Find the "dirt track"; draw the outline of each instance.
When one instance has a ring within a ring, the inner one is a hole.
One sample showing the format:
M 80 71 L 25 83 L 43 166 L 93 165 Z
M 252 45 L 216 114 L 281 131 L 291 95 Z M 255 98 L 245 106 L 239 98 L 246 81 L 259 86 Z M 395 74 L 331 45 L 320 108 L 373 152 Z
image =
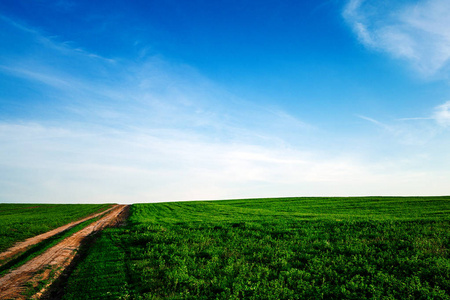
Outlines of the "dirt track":
M 59 233 L 79 224 L 83 222 L 101 215 L 113 209 L 114 208 L 109 209 L 101 212 L 84 218 L 80 220 L 72 222 L 52 230 L 47 232 L 27 239 L 14 245 L 14 246 L 1 253 L 0 254 L 0 262 L 3 261 L 6 263 L 6 260 L 14 256 L 15 255 L 24 251 L 28 248 L 42 241 Z
M 38 282 L 49 278 L 51 273 L 56 273 L 50 277 L 55 278 L 62 272 L 64 268 L 68 266 L 74 257 L 83 239 L 92 233 L 101 230 L 107 226 L 115 223 L 121 213 L 125 212 L 126 205 L 117 205 L 110 210 L 104 217 L 62 241 L 42 254 L 36 257 L 25 264 L 7 274 L 0 279 L 0 299 L 25 299 L 28 298 L 20 294 L 25 290 L 25 284 L 30 285 L 37 285 Z M 39 298 L 40 294 L 36 294 L 34 298 Z

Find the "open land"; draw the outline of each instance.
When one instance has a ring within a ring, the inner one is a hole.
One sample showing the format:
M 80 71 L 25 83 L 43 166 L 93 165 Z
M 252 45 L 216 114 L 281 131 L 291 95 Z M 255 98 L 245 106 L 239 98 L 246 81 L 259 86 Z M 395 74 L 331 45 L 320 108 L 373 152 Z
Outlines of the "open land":
M 450 299 L 450 197 L 369 197 L 337 198 L 288 198 L 177 202 L 130 205 L 130 216 L 124 226 L 104 228 L 95 222 L 66 240 L 83 240 L 90 234 L 92 226 L 101 231 L 95 240 L 85 245 L 82 258 L 74 261 L 62 284 L 51 286 L 44 293 L 24 294 L 23 290 L 17 289 L 13 299 L 23 299 L 30 297 L 48 299 Z M 73 258 L 78 246 L 66 245 L 56 254 L 30 260 L 41 269 L 58 261 L 60 256 Z M 67 261 L 47 270 L 29 272 L 31 286 L 38 281 L 45 282 L 45 276 L 56 277 L 69 262 Z M 12 276 L 20 267 L 6 275 Z

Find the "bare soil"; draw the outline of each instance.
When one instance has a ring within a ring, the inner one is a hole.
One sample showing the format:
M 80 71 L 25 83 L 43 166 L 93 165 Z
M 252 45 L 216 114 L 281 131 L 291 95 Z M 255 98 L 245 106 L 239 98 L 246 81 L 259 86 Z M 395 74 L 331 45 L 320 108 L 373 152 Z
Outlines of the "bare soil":
M 108 226 L 115 225 L 118 221 L 122 219 L 126 211 L 126 205 L 116 205 L 106 214 L 99 220 L 93 223 L 69 237 L 65 239 L 58 244 L 23 265 L 0 278 L 0 299 L 27 299 L 28 297 L 23 295 L 27 288 L 44 283 L 41 291 L 32 297 L 32 299 L 39 299 L 43 292 L 51 283 L 54 279 L 58 277 L 61 273 L 70 263 L 73 259 L 83 240 L 93 233 L 100 231 Z

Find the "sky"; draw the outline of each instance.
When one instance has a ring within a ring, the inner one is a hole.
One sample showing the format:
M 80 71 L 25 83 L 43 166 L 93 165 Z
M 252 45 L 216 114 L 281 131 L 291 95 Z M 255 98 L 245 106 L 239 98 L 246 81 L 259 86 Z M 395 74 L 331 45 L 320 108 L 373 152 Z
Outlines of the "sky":
M 123 203 L 298 196 L 369 196 L 450 195 L 450 2 L 446 0 L 337 0 L 317 1 L 233 0 L 211 1 L 138 0 L 134 1 L 0 0 L 0 202 L 35 203 Z

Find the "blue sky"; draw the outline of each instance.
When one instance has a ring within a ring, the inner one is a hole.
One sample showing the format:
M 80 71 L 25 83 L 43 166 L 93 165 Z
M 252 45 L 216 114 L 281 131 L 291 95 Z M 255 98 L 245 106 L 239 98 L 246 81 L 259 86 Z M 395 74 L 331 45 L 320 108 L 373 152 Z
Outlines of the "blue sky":
M 67 203 L 118 202 L 125 203 L 159 201 L 297 196 L 417 195 L 450 195 L 450 26 L 450 4 L 447 0 L 395 1 L 356 0 L 306 1 L 135 1 L 1 0 L 0 6 L 0 202 L 56 202 Z

